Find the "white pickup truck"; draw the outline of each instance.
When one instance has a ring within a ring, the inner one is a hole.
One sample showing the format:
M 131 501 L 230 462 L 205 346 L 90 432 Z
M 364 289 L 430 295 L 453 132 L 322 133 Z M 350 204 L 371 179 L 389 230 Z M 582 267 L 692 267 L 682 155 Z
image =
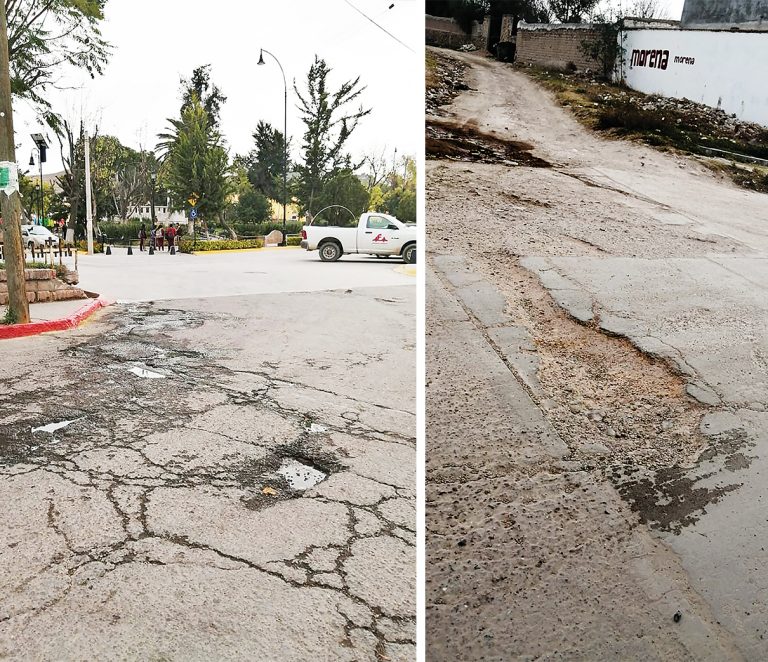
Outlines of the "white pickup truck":
M 408 225 L 389 215 L 376 212 L 369 212 L 361 215 L 357 226 L 342 226 L 313 224 L 304 226 L 301 233 L 302 239 L 300 246 L 308 251 L 319 250 L 320 260 L 330 262 L 338 260 L 343 254 L 371 254 L 379 257 L 400 256 L 406 263 L 415 262 L 417 233 L 415 225 Z

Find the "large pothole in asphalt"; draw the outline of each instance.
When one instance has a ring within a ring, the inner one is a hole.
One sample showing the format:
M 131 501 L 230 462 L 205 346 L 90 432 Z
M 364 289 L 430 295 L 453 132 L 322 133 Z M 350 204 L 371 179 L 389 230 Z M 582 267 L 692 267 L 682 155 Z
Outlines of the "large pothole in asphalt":
M 331 475 L 346 469 L 336 454 L 328 450 L 318 442 L 310 441 L 305 437 L 293 443 L 280 446 L 267 456 L 240 469 L 239 474 L 240 482 L 250 488 L 251 494 L 243 499 L 244 504 L 248 509 L 257 510 L 273 505 L 278 501 L 300 497 L 308 490 L 324 481 Z
M 502 138 L 494 134 L 482 131 L 476 125 L 448 119 L 427 118 L 425 148 L 427 158 L 444 158 L 455 160 L 533 167 L 551 167 L 550 163 L 532 154 L 534 146 L 527 142 Z

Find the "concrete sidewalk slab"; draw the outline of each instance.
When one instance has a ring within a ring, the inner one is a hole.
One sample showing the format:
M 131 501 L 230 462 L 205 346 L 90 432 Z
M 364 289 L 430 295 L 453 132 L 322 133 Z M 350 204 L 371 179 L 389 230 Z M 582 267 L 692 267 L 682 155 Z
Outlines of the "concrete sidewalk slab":
M 46 321 L 50 321 L 68 317 L 72 315 L 89 303 L 92 300 L 86 299 L 76 299 L 72 300 L 38 303 L 30 304 L 29 308 L 30 312 L 30 318 L 32 322 Z
M 67 303 L 76 303 L 81 304 L 76 308 L 57 306 L 49 310 L 39 310 L 30 306 L 31 322 L 26 324 L 0 325 L 0 340 L 26 337 L 48 332 L 60 331 L 75 328 L 92 314 L 101 308 L 110 304 L 103 298 L 75 300 Z M 36 306 L 46 306 L 50 304 L 32 304 Z

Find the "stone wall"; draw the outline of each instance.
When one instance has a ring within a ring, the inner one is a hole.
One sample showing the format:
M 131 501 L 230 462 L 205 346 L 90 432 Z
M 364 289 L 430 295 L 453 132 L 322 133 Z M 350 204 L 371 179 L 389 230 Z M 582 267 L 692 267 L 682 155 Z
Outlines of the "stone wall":
M 30 303 L 34 303 L 75 299 L 83 299 L 88 297 L 83 290 L 72 286 L 56 278 L 56 272 L 51 269 L 26 269 L 25 274 L 27 298 Z M 6 270 L 0 270 L 0 305 L 8 304 L 7 281 L 7 274 Z
M 481 22 L 473 21 L 471 32 L 467 34 L 454 19 L 426 15 L 425 20 L 425 41 L 427 45 L 456 49 L 463 45 L 470 43 L 474 44 L 478 49 L 485 50 L 487 46 L 489 19 Z
M 545 68 L 565 70 L 575 66 L 578 71 L 590 70 L 594 71 L 600 68 L 598 62 L 582 54 L 580 46 L 583 41 L 596 38 L 596 33 L 591 24 L 527 24 L 522 20 L 518 26 L 516 45 L 516 61 L 525 64 L 540 66 Z

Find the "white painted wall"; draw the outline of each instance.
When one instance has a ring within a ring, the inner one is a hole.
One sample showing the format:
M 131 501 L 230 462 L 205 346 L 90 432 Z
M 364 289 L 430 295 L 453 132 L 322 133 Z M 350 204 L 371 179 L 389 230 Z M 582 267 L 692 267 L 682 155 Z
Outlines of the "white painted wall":
M 685 98 L 714 107 L 719 107 L 729 114 L 735 114 L 738 118 L 768 126 L 768 33 L 717 32 L 700 30 L 627 30 L 622 37 L 625 50 L 623 69 L 624 80 L 629 87 L 644 92 L 679 98 Z M 669 51 L 667 68 L 631 65 L 633 50 L 656 50 Z M 674 61 L 676 57 L 693 58 L 693 64 Z

